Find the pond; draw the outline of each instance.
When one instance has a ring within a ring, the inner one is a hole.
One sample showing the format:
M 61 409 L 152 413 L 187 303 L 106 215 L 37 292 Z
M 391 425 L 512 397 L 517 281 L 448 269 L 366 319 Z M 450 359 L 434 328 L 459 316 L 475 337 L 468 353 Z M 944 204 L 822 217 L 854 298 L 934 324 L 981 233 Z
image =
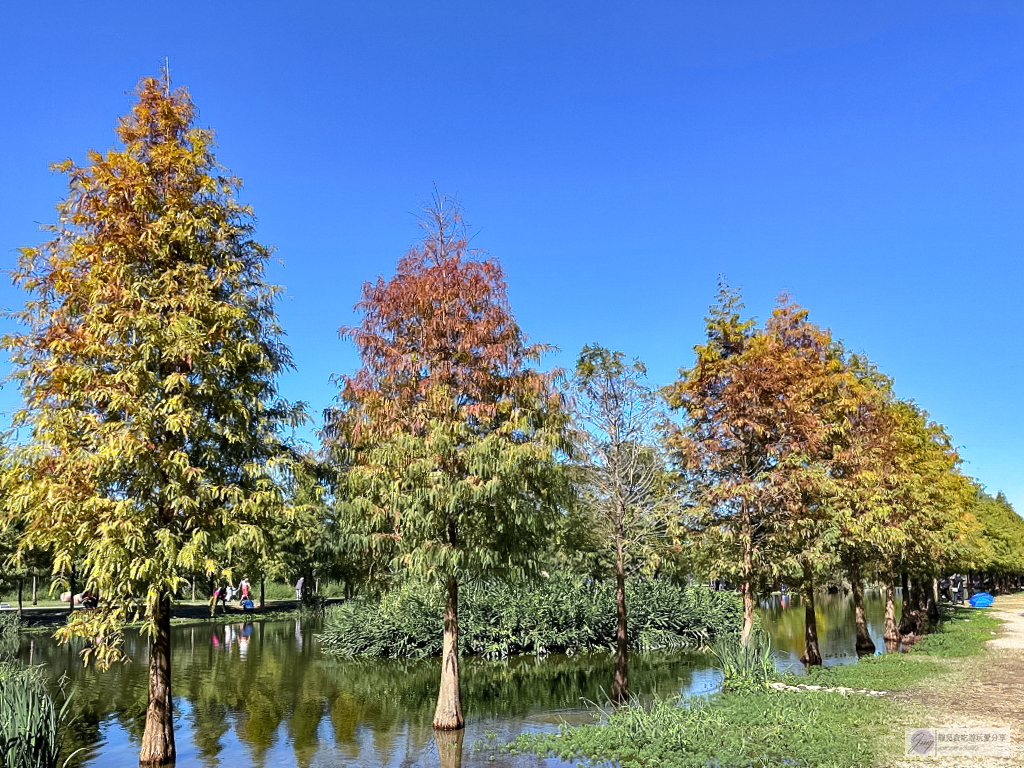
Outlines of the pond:
M 805 673 L 805 668 L 799 660 L 805 649 L 804 636 L 805 610 L 798 596 L 776 594 L 762 602 L 758 612 L 763 626 L 771 638 L 773 646 L 778 652 L 778 665 L 780 669 L 798 674 Z M 815 595 L 815 604 L 820 652 L 825 666 L 856 662 L 855 635 L 855 617 L 852 605 L 852 597 L 848 594 L 823 594 Z M 868 589 L 864 595 L 864 609 L 868 632 L 876 647 L 876 652 L 885 652 L 884 632 L 885 602 L 884 591 Z M 895 599 L 897 621 L 901 610 L 901 597 L 898 590 Z
M 172 677 L 176 708 L 177 766 L 361 766 L 469 768 L 484 766 L 564 768 L 576 763 L 499 754 L 492 762 L 490 750 L 473 750 L 473 744 L 492 736 L 505 741 L 524 731 L 556 730 L 561 723 L 592 722 L 593 703 L 604 701 L 612 675 L 612 660 L 608 654 L 516 658 L 499 662 L 463 659 L 462 694 L 467 726 L 461 743 L 438 749 L 431 726 L 439 676 L 439 661 L 340 661 L 320 654 L 316 620 L 298 620 L 177 626 L 172 629 L 173 661 Z M 24 662 L 44 665 L 55 680 L 65 674 L 77 716 L 68 739 L 83 750 L 71 764 L 99 768 L 136 765 L 144 720 L 147 688 L 145 640 L 128 632 L 125 648 L 135 661 L 103 672 L 83 667 L 74 647 L 59 646 L 45 633 L 23 635 L 21 654 Z M 688 653 L 649 653 L 630 656 L 631 689 L 646 696 L 699 695 L 714 691 L 720 679 L 704 655 Z M 854 662 L 852 613 L 847 597 L 822 595 L 817 614 L 825 663 Z M 761 606 L 762 622 L 780 650 L 780 666 L 794 664 L 802 651 L 803 609 L 777 597 Z M 877 595 L 867 601 L 868 618 L 879 647 L 884 605 Z

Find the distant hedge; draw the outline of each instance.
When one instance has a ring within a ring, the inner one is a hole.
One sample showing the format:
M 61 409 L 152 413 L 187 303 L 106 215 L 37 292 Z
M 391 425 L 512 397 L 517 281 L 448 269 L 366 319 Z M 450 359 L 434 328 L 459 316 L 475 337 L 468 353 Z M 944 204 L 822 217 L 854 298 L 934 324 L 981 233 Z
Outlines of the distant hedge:
M 497 658 L 529 653 L 565 653 L 612 648 L 616 640 L 615 583 L 592 581 L 577 577 L 558 576 L 524 584 L 491 583 L 460 588 L 459 622 L 461 654 Z M 321 635 L 322 646 L 329 652 L 350 657 L 405 658 L 441 655 L 444 594 L 440 584 L 409 583 L 378 600 L 358 599 L 330 608 Z M 743 608 L 735 594 L 711 591 L 702 587 L 678 586 L 662 580 L 634 579 L 627 582 L 627 606 L 630 646 L 641 650 L 698 647 L 717 636 L 740 632 Z

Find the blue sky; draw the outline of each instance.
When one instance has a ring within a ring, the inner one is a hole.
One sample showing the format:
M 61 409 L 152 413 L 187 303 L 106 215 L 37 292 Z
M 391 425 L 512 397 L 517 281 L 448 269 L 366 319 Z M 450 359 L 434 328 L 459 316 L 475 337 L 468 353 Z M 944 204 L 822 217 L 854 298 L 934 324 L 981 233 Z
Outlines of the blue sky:
M 3 3 L 0 11 L 0 268 L 14 266 L 17 246 L 36 244 L 66 186 L 47 164 L 112 146 L 114 121 L 131 106 L 127 92 L 169 58 L 174 82 L 190 88 L 202 123 L 217 130 L 220 161 L 246 181 L 242 199 L 255 207 L 261 240 L 279 249 L 270 278 L 288 288 L 279 310 L 298 369 L 283 380 L 284 393 L 320 412 L 336 394 L 329 375 L 353 371 L 358 359 L 336 329 L 359 320 L 352 310 L 363 282 L 388 273 L 417 236 L 415 211 L 435 191 L 458 194 L 477 244 L 504 264 L 514 313 L 530 337 L 562 348 L 546 362 L 570 366 L 583 343 L 597 342 L 646 360 L 655 383 L 667 383 L 690 361 L 720 274 L 742 290 L 749 311 L 763 320 L 780 290 L 789 290 L 817 321 L 895 378 L 899 396 L 914 399 L 949 429 L 965 460 L 964 470 L 1024 510 L 1024 409 L 1020 406 L 1024 318 L 1024 6 L 1016 3 L 509 2 L 170 3 Z M 17 308 L 25 298 L 3 280 L 0 307 Z M 18 394 L 9 384 L 0 393 L 0 410 L 15 408 Z

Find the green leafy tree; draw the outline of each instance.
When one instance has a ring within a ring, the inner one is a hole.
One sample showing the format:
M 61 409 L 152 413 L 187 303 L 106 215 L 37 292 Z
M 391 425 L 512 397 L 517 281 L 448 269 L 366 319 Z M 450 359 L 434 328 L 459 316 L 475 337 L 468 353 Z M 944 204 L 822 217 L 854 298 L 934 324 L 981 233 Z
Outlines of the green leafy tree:
M 1003 493 L 999 493 L 994 497 L 985 492 L 981 487 L 977 487 L 970 508 L 971 512 L 980 525 L 980 535 L 973 540 L 972 545 L 965 553 L 964 562 L 960 564 L 961 569 L 988 572 L 996 582 L 995 589 L 1006 590 L 1009 578 L 1024 573 L 1024 520 L 1016 512 Z
M 847 361 L 848 378 L 846 392 L 850 402 L 832 460 L 832 475 L 836 485 L 835 519 L 839 534 L 836 550 L 851 586 L 854 606 L 856 633 L 855 648 L 861 655 L 875 652 L 875 645 L 869 634 L 863 604 L 863 585 L 866 572 L 884 573 L 889 563 L 879 558 L 879 553 L 900 550 L 905 540 L 902 528 L 888 526 L 887 467 L 888 449 L 893 439 L 895 425 L 891 412 L 895 400 L 891 381 L 863 356 L 851 354 Z
M 610 697 L 614 703 L 628 699 L 628 631 L 625 581 L 627 570 L 654 563 L 668 540 L 668 514 L 670 497 L 664 464 L 653 440 L 653 429 L 658 418 L 656 394 L 646 383 L 646 368 L 640 361 L 626 362 L 623 354 L 597 345 L 588 345 L 583 348 L 578 358 L 573 383 L 577 432 L 576 465 L 580 504 L 590 512 L 592 527 L 597 537 L 611 551 L 615 573 L 617 622 L 615 668 Z
M 740 319 L 741 297 L 723 283 L 707 321 L 707 344 L 697 347 L 694 367 L 680 371 L 680 378 L 663 392 L 670 407 L 683 414 L 681 425 L 668 425 L 666 439 L 686 488 L 704 512 L 698 523 L 700 538 L 715 556 L 711 563 L 740 582 L 744 605 L 743 643 L 747 642 L 753 626 L 755 593 L 782 574 L 802 582 L 807 608 L 807 651 L 809 663 L 819 663 L 813 607 L 813 580 L 821 568 L 831 533 L 827 503 L 829 441 L 840 363 L 830 354 L 831 336 L 807 321 L 807 312 L 783 297 L 763 330 L 757 330 L 753 320 Z
M 927 413 L 913 402 L 897 401 L 892 409 L 896 425 L 894 446 L 890 454 L 896 468 L 887 484 L 890 500 L 890 525 L 900 525 L 904 532 L 903 546 L 895 555 L 892 568 L 899 568 L 910 581 L 904 592 L 899 632 L 904 640 L 927 633 L 938 616 L 933 600 L 933 583 L 936 577 L 961 559 L 981 530 L 969 509 L 974 486 L 959 470 L 960 459 L 951 438 L 943 426 L 930 420 Z
M 434 719 L 435 729 L 451 730 L 463 728 L 458 669 L 458 584 L 492 574 L 521 576 L 538 568 L 548 539 L 553 535 L 564 491 L 558 453 L 567 447 L 567 419 L 560 394 L 553 388 L 553 378 L 532 368 L 546 347 L 529 343 L 512 316 L 500 264 L 470 251 L 458 206 L 446 197 L 427 210 L 424 239 L 400 260 L 395 277 L 365 284 L 357 309 L 364 315 L 360 326 L 340 329 L 358 348 L 363 366 L 353 376 L 340 376 L 339 407 L 326 415 L 325 438 L 346 483 L 339 494 L 348 503 L 374 556 L 389 559 L 396 572 L 435 578 L 446 586 L 441 684 Z
M 217 551 L 261 550 L 267 528 L 279 519 L 283 505 L 278 480 L 287 463 L 279 429 L 303 418 L 302 408 L 279 399 L 275 378 L 292 364 L 273 310 L 278 289 L 263 281 L 269 250 L 254 240 L 252 211 L 235 200 L 241 184 L 214 161 L 212 132 L 195 126 L 195 109 L 185 89 L 172 90 L 167 76 L 141 79 L 131 112 L 119 121 L 116 132 L 121 148 L 89 153 L 85 166 L 67 160 L 55 166 L 69 178 L 69 190 L 46 244 L 22 249 L 14 280 L 31 295 L 18 317 L 27 329 L 4 338 L 25 403 L 13 421 L 30 438 L 14 454 L 8 479 L 12 510 L 26 522 L 21 547 L 41 546 L 53 551 L 55 572 L 66 581 L 73 556 L 82 554 L 82 586 L 102 594 L 100 610 L 75 612 L 59 638 L 88 637 L 97 641 L 85 652 L 103 667 L 122 657 L 120 629 L 127 620 L 139 620 L 149 637 L 149 698 L 139 762 L 160 764 L 175 758 L 170 673 L 170 603 L 195 572 L 217 572 Z

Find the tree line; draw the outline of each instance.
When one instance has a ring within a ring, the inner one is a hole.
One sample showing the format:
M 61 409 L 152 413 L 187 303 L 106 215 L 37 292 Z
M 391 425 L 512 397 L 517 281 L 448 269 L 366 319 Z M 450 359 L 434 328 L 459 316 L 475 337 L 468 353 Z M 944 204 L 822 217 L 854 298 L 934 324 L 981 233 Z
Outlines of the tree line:
M 927 633 L 935 617 L 935 578 L 954 569 L 983 571 L 1003 580 L 1024 571 L 1023 522 L 1002 496 L 992 498 L 963 473 L 951 437 L 917 405 L 895 396 L 892 379 L 809 320 L 807 311 L 783 295 L 763 326 L 744 315 L 740 293 L 722 284 L 693 363 L 666 387 L 650 385 L 642 363 L 596 344 L 583 348 L 573 371 L 543 370 L 539 361 L 552 347 L 531 342 L 514 319 L 500 263 L 471 249 L 457 201 L 438 196 L 424 214 L 422 239 L 399 260 L 395 274 L 363 285 L 359 324 L 339 330 L 361 355 L 358 370 L 337 376 L 338 402 L 325 412 L 318 452 L 303 451 L 291 435 L 309 419 L 306 406 L 282 398 L 276 382 L 293 364 L 274 310 L 279 290 L 263 277 L 270 249 L 256 241 L 253 211 L 237 200 L 241 182 L 215 161 L 213 132 L 196 126 L 196 111 L 185 88 L 172 89 L 168 74 L 139 81 L 132 111 L 117 123 L 118 148 L 57 164 L 69 184 L 46 243 L 21 249 L 13 280 L 28 293 L 19 331 L 3 338 L 24 403 L 13 419 L 2 482 L 8 577 L 48 568 L 58 588 L 86 587 L 104 597 L 99 609 L 73 612 L 57 636 L 91 638 L 87 653 L 101 667 L 123 657 L 121 627 L 140 620 L 149 638 L 149 700 L 139 762 L 158 765 L 174 759 L 170 665 L 170 604 L 200 579 L 236 573 L 345 580 L 349 590 L 425 577 L 443 586 L 442 675 L 433 724 L 440 729 L 462 728 L 458 643 L 460 587 L 486 579 L 522 580 L 556 568 L 614 578 L 618 596 L 614 700 L 628 696 L 626 579 L 636 575 L 723 577 L 742 591 L 745 641 L 751 633 L 757 597 L 782 583 L 801 589 L 807 609 L 807 664 L 819 663 L 813 604 L 816 586 L 838 578 L 850 584 L 858 610 L 858 647 L 869 646 L 860 600 L 865 579 L 887 587 L 887 640 Z M 903 583 L 904 609 L 897 624 L 892 599 L 896 582 Z

